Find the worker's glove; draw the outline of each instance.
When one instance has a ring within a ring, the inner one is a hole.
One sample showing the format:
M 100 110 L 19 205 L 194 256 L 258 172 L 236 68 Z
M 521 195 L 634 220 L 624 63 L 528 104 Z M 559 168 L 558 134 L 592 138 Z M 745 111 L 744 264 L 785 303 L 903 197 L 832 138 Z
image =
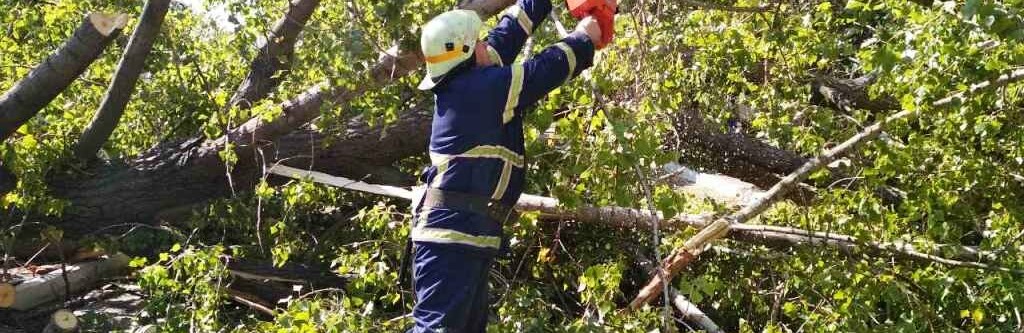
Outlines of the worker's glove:
M 602 32 L 599 24 L 595 18 L 591 16 L 588 16 L 580 20 L 575 29 L 577 31 L 585 33 L 595 45 L 599 44 L 602 39 Z

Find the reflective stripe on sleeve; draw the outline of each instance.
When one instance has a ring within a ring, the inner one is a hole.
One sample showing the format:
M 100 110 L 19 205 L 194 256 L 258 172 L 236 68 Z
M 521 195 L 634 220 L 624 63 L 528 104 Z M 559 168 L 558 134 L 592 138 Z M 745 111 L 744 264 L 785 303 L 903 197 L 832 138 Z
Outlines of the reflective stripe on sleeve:
M 502 59 L 500 55 L 494 47 L 489 44 L 487 46 L 487 51 L 490 58 L 492 62 L 493 62 L 499 66 L 504 66 Z
M 504 123 L 506 124 L 511 121 L 514 115 L 514 109 L 518 106 L 519 96 L 522 90 L 524 78 L 524 67 L 521 65 L 514 65 L 512 68 L 512 74 L 506 106 L 502 118 Z
M 512 6 L 507 10 L 506 15 L 517 21 L 519 25 L 524 31 L 528 35 L 532 34 L 533 27 L 533 23 L 525 11 L 517 4 Z
M 482 248 L 499 249 L 501 244 L 501 237 L 487 236 L 476 236 L 452 230 L 447 229 L 424 227 L 416 227 L 411 230 L 411 237 L 413 241 L 437 243 L 450 244 L 460 244 L 473 246 Z
M 572 78 L 575 70 L 576 64 L 576 57 L 574 52 L 570 46 L 564 42 L 560 42 L 555 44 L 555 46 L 562 50 L 566 57 L 568 65 L 569 70 L 568 71 L 568 75 L 566 81 Z

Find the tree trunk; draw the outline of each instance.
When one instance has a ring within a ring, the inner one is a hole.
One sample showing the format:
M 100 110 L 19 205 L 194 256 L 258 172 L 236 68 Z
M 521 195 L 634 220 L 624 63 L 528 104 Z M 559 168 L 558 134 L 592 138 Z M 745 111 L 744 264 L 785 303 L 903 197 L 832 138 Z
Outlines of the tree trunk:
M 0 141 L 4 141 L 14 133 L 20 125 L 26 122 L 69 86 L 100 55 L 102 51 L 119 32 L 126 22 L 127 16 L 123 14 L 110 15 L 101 13 L 93 13 L 86 16 L 83 22 L 63 45 L 2 96 L 0 96 Z
M 107 140 L 116 127 L 132 95 L 140 74 L 144 69 L 145 61 L 151 51 L 154 41 L 159 33 L 170 4 L 170 0 L 150 0 L 146 3 L 142 15 L 121 58 L 118 68 L 102 102 L 91 122 L 81 135 L 74 150 L 76 157 L 83 160 L 91 159 Z
M 38 277 L 22 282 L 14 287 L 14 301 L 9 308 L 24 311 L 49 302 L 61 300 L 67 296 L 65 290 L 69 289 L 72 294 L 86 290 L 105 278 L 117 275 L 124 271 L 128 267 L 129 258 L 123 254 L 115 254 L 105 259 L 68 266 L 66 270 L 67 285 L 65 282 L 65 270 L 56 270 Z
M 250 65 L 250 70 L 246 78 L 240 85 L 230 100 L 230 105 L 246 109 L 264 98 L 280 84 L 286 74 L 278 72 L 288 71 L 291 65 L 296 42 L 300 33 L 320 3 L 320 0 L 292 0 L 289 4 L 286 14 L 278 21 L 261 47 L 256 57 Z

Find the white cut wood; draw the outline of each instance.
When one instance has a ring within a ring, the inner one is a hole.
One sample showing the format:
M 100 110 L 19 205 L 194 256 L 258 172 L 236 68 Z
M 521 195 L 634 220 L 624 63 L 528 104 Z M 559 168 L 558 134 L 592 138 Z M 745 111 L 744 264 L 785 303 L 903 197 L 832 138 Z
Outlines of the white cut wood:
M 70 289 L 72 294 L 84 291 L 98 283 L 103 279 L 121 274 L 127 267 L 130 260 L 128 256 L 118 253 L 99 260 L 67 266 L 66 271 L 69 288 L 65 288 L 64 270 L 56 270 L 35 278 L 29 279 L 15 286 L 14 300 L 10 308 L 17 310 L 29 310 L 43 304 L 64 299 L 66 290 Z
M 65 309 L 61 309 L 56 311 L 51 315 L 50 320 L 42 332 L 43 333 L 66 333 L 78 331 L 78 318 L 70 311 Z
M 123 28 L 126 24 L 129 18 L 128 14 L 115 14 L 101 13 L 97 12 L 88 14 L 88 18 L 96 30 L 101 34 L 108 37 L 113 31 Z
M 662 166 L 666 174 L 659 179 L 673 185 L 676 189 L 701 199 L 708 199 L 733 206 L 743 206 L 748 205 L 763 196 L 765 192 L 761 190 L 754 185 L 732 177 L 716 174 L 703 173 L 673 162 Z

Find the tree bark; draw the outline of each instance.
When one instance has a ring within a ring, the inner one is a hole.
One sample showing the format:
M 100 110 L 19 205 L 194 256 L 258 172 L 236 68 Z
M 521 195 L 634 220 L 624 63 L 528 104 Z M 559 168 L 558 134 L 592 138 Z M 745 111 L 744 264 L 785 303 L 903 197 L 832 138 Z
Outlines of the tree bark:
M 4 165 L 2 160 L 0 160 L 0 196 L 4 195 L 15 189 L 17 185 L 17 177 Z
M 144 69 L 145 62 L 159 33 L 170 4 L 170 0 L 148 0 L 144 8 L 143 13 L 121 58 L 118 68 L 102 102 L 91 122 L 81 135 L 74 150 L 76 157 L 83 160 L 91 159 L 107 140 L 116 127 L 132 95 L 140 74 Z
M 842 79 L 825 76 L 819 76 L 812 82 L 810 104 L 827 107 L 848 113 L 855 109 L 861 109 L 876 112 L 890 111 L 899 109 L 899 103 L 893 98 L 889 96 L 884 96 L 873 98 L 869 95 L 869 87 L 877 79 L 876 74 L 869 74 L 853 79 Z
M 314 12 L 319 5 L 320 0 L 294 0 L 289 2 L 289 6 L 285 15 L 276 24 L 263 43 L 257 55 L 250 65 L 250 70 L 246 78 L 240 85 L 230 100 L 229 105 L 247 109 L 276 89 L 291 67 L 296 43 L 299 35 Z
M 0 141 L 4 141 L 14 133 L 20 126 L 31 118 L 63 91 L 98 57 L 113 38 L 117 36 L 127 20 L 127 16 L 123 14 L 110 15 L 101 13 L 91 13 L 84 18 L 83 22 L 63 45 L 2 96 L 0 96 Z

